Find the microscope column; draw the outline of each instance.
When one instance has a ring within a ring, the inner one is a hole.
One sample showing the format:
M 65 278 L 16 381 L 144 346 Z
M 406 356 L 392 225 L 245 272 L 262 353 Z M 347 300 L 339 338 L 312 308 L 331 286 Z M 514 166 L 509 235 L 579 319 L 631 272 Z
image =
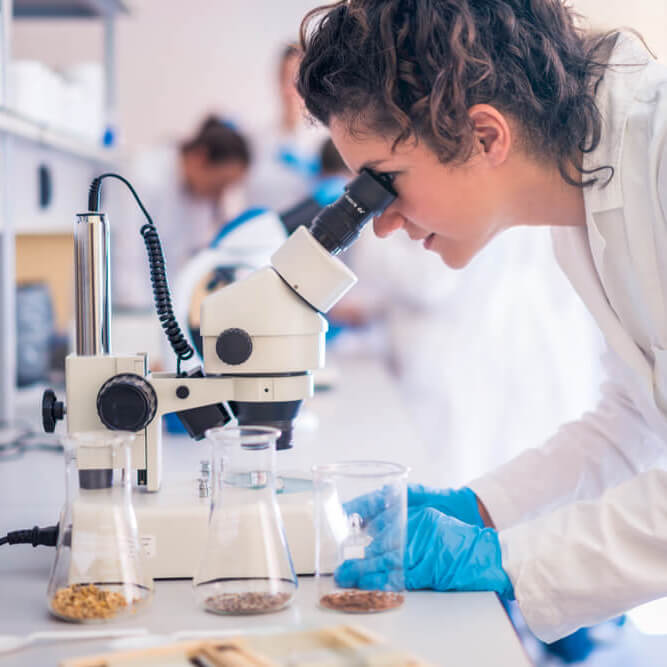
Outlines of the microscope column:
M 76 317 L 76 354 L 80 356 L 91 356 L 108 355 L 110 351 L 110 314 L 111 310 L 110 288 L 109 229 L 105 215 L 96 213 L 78 214 L 74 229 L 74 242 Z

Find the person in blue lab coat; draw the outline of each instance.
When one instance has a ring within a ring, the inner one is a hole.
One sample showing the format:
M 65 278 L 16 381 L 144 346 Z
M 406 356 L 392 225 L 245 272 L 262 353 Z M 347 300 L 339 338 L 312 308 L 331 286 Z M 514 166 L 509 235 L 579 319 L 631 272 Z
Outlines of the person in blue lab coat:
M 246 189 L 246 202 L 249 207 L 261 207 L 281 212 L 311 194 L 315 183 L 319 179 L 320 157 L 320 148 L 327 135 L 326 130 L 306 121 L 303 104 L 295 86 L 295 80 L 300 58 L 299 50 L 294 44 L 284 46 L 279 59 L 276 81 L 278 89 L 278 107 L 276 117 L 268 124 L 250 133 L 254 158 Z

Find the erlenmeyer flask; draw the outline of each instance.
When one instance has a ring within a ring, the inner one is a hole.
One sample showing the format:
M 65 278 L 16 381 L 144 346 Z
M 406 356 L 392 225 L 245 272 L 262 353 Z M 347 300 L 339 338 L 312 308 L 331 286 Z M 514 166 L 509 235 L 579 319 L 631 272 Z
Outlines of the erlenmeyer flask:
M 197 603 L 207 610 L 218 614 L 252 614 L 278 611 L 290 603 L 298 586 L 285 534 L 275 490 L 275 445 L 281 431 L 269 427 L 245 426 L 213 428 L 205 433 L 212 446 L 212 469 L 213 491 L 206 548 L 193 583 Z
M 70 434 L 64 439 L 66 471 L 66 501 L 60 517 L 57 548 L 47 592 L 49 609 L 56 616 L 68 621 L 89 622 L 107 621 L 135 612 L 152 598 L 152 580 L 146 577 L 131 496 L 131 460 L 130 445 L 134 438 L 133 433 L 105 431 Z

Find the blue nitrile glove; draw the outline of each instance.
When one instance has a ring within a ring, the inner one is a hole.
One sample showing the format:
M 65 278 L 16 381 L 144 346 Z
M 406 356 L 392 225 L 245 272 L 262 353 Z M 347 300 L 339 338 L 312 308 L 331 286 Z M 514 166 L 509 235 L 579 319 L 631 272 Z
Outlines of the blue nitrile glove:
M 345 503 L 343 507 L 347 516 L 359 515 L 364 535 L 373 539 L 364 550 L 364 558 L 348 562 L 365 562 L 364 571 L 358 572 L 358 580 L 362 582 L 363 588 L 375 590 L 404 590 L 402 563 L 404 547 L 403 527 L 406 521 L 406 507 L 405 498 L 398 487 L 387 485 L 378 491 L 358 497 Z M 357 586 L 358 582 L 352 585 Z M 343 586 L 347 585 L 339 582 Z
M 484 522 L 479 512 L 477 498 L 474 492 L 469 487 L 463 487 L 457 490 L 453 489 L 436 489 L 417 484 L 409 484 L 408 489 L 408 508 L 422 508 L 431 507 L 445 514 L 465 523 L 483 528 Z
M 495 591 L 504 598 L 513 599 L 514 595 L 512 584 L 501 565 L 501 553 L 497 532 L 493 529 L 469 525 L 446 515 L 433 508 L 411 508 L 408 513 L 407 542 L 403 559 L 406 588 L 414 590 L 422 589 L 470 591 L 477 590 Z M 375 589 L 377 585 L 398 579 L 400 575 L 396 570 L 398 552 L 396 531 L 388 532 L 379 525 L 372 531 L 378 535 L 367 548 L 364 558 L 344 561 L 335 572 L 335 580 L 339 586 Z
M 381 489 L 355 498 L 347 502 L 343 503 L 343 508 L 347 516 L 354 514 L 360 515 L 365 527 L 373 520 L 383 513 L 390 510 L 397 512 L 404 510 L 399 486 L 386 485 Z
M 409 509 L 423 509 L 429 506 L 443 513 L 465 523 L 483 528 L 484 522 L 479 512 L 477 498 L 474 492 L 466 486 L 459 489 L 437 489 L 418 484 L 408 484 L 407 503 Z M 358 513 L 364 520 L 373 519 L 376 515 L 385 510 L 395 501 L 391 499 L 391 495 L 397 493 L 396 488 L 388 486 L 375 492 L 358 497 L 343 505 L 347 514 Z

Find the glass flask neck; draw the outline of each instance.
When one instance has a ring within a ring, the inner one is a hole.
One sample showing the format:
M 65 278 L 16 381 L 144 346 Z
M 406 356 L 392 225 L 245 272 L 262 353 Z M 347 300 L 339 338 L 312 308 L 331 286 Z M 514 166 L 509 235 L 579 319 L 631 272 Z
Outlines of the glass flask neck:
M 78 434 L 70 436 L 65 442 L 65 453 L 67 492 L 68 499 L 72 500 L 78 496 L 110 495 L 108 494 L 127 496 L 128 502 L 131 491 L 131 450 L 132 434 L 100 433 L 98 434 Z
M 271 491 L 275 489 L 275 461 L 276 443 L 281 431 L 274 428 L 261 426 L 239 426 L 237 427 L 224 427 L 211 429 L 205 434 L 212 445 L 213 474 L 216 481 L 214 488 L 218 491 L 223 487 L 250 490 L 266 490 Z
M 275 488 L 275 441 L 267 444 L 252 446 L 236 442 L 224 442 L 213 446 L 217 448 L 216 460 L 220 466 L 219 485 L 253 490 L 270 489 Z

